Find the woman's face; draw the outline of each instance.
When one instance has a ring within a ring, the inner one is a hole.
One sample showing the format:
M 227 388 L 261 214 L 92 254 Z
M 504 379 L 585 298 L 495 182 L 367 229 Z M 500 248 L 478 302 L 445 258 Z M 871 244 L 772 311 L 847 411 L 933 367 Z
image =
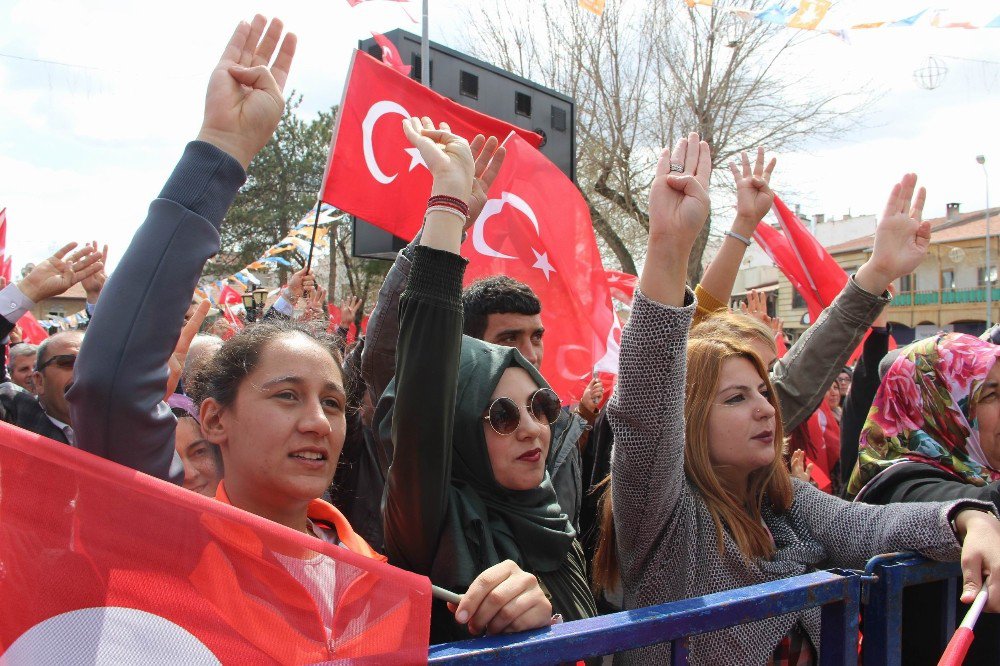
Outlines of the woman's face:
M 203 430 L 223 451 L 226 486 L 231 498 L 237 494 L 248 510 L 282 509 L 320 497 L 331 483 L 345 439 L 345 396 L 342 374 L 328 351 L 307 335 L 293 333 L 271 340 L 262 348 L 257 366 L 240 384 L 234 403 L 230 407 L 219 409 L 215 418 L 202 406 Z
M 503 487 L 512 490 L 528 490 L 538 487 L 544 478 L 545 465 L 550 445 L 550 426 L 536 420 L 528 407 L 531 396 L 539 387 L 525 369 L 513 367 L 506 369 L 490 399 L 490 403 L 500 397 L 509 397 L 520 407 L 520 419 L 516 430 L 511 435 L 499 435 L 485 419 L 483 425 L 489 456 L 495 479 Z
M 989 466 L 995 469 L 1000 469 L 1000 363 L 995 363 L 986 377 L 975 408 L 975 415 L 978 425 L 980 444 Z
M 776 425 L 774 408 L 768 400 L 766 385 L 751 362 L 744 357 L 732 357 L 724 361 L 721 368 L 715 396 L 708 417 L 708 435 L 709 457 L 715 471 L 726 484 L 736 489 L 745 488 L 746 480 L 750 473 L 773 462 L 775 455 L 774 437 Z
M 826 397 L 827 405 L 832 408 L 840 407 L 840 391 L 838 382 L 834 381 L 833 383 L 826 393 Z
M 215 455 L 211 449 L 214 445 L 203 438 L 199 424 L 191 417 L 178 418 L 175 437 L 175 447 L 184 467 L 183 487 L 187 489 L 214 498 L 221 475 Z

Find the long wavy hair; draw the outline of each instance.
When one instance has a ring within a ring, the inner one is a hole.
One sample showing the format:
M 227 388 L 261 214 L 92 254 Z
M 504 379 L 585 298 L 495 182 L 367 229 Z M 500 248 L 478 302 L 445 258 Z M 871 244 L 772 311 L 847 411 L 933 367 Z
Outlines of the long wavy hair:
M 776 513 L 782 513 L 791 506 L 792 486 L 789 472 L 783 460 L 784 438 L 780 408 L 766 369 L 761 360 L 744 339 L 716 329 L 716 338 L 701 337 L 689 340 L 687 351 L 687 367 L 685 401 L 685 444 L 684 469 L 686 477 L 700 493 L 714 520 L 720 552 L 725 552 L 724 532 L 728 532 L 745 559 L 772 557 L 774 550 L 770 537 L 762 522 L 762 507 L 767 501 Z M 768 389 L 770 402 L 775 410 L 774 444 L 775 454 L 771 464 L 754 471 L 749 476 L 747 493 L 741 498 L 726 489 L 715 472 L 709 456 L 708 419 L 716 395 L 721 368 L 726 361 L 733 358 L 744 358 L 751 362 Z M 593 562 L 593 585 L 595 592 L 609 589 L 617 583 L 619 572 L 611 494 L 611 481 L 609 476 L 602 482 L 603 494 L 599 506 L 601 530 Z

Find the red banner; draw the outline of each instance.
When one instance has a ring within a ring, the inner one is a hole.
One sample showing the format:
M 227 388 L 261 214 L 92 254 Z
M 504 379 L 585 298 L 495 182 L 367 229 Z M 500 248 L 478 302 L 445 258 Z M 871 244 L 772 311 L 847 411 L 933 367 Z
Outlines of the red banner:
M 453 132 L 471 141 L 477 133 L 502 139 L 513 131 L 537 148 L 542 138 L 533 132 L 514 126 L 463 106 L 436 93 L 360 51 L 356 51 L 337 121 L 321 192 L 321 200 L 410 241 L 420 228 L 431 186 L 431 176 L 417 150 L 411 146 L 403 134 L 401 122 L 403 118 L 429 116 L 435 123 L 448 122 Z
M 462 253 L 470 262 L 466 274 L 467 282 L 494 275 L 506 275 L 529 285 L 542 302 L 542 320 L 545 330 L 542 373 L 565 402 L 578 400 L 595 370 L 617 373 L 620 327 L 613 311 L 605 273 L 593 230 L 588 207 L 576 187 L 551 161 L 515 134 L 506 140 L 506 159 L 488 195 L 489 199 L 470 232 Z
M 429 633 L 430 585 L 427 579 L 356 554 L 227 505 L 0 422 L 0 600 L 0 663 L 201 663 L 294 664 L 325 662 L 350 663 L 426 663 Z

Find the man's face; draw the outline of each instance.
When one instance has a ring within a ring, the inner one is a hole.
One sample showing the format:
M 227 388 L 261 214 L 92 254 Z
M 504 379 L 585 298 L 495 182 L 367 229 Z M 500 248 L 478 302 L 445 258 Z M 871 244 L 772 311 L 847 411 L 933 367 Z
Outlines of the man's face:
M 483 336 L 483 340 L 494 344 L 516 348 L 535 368 L 540 369 L 542 361 L 544 328 L 542 324 L 540 315 L 530 315 L 511 313 L 495 313 L 487 316 L 487 325 Z
M 35 353 L 27 356 L 19 356 L 15 358 L 13 367 L 10 372 L 12 381 L 19 386 L 31 392 L 34 392 L 34 385 L 32 379 L 36 357 Z
M 75 358 L 78 354 L 82 340 L 82 336 L 69 336 L 52 341 L 47 347 L 45 358 L 39 358 L 40 364 L 45 365 L 42 370 L 34 372 L 33 378 L 40 403 L 48 414 L 58 420 L 71 425 L 69 409 L 65 394 L 72 382 Z

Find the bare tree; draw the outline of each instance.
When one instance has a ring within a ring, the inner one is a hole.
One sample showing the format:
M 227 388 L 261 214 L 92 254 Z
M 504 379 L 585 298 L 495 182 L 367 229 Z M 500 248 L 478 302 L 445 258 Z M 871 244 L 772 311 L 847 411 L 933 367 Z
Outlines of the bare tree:
M 810 37 L 728 11 L 735 3 L 717 0 L 712 8 L 686 8 L 677 0 L 625 0 L 609 4 L 600 18 L 578 9 L 576 0 L 557 0 L 543 3 L 519 2 L 477 4 L 467 23 L 473 26 L 467 47 L 480 57 L 573 97 L 576 101 L 577 183 L 590 207 L 595 230 L 604 248 L 615 256 L 624 272 L 634 273 L 648 233 L 647 193 L 658 153 L 686 131 L 697 131 L 713 146 L 713 168 L 721 165 L 742 151 L 762 145 L 769 150 L 790 149 L 807 138 L 841 131 L 859 106 L 849 91 L 811 90 L 779 71 L 794 55 L 795 46 Z M 692 254 L 687 273 L 692 283 L 699 279 L 711 224 L 706 226 Z

